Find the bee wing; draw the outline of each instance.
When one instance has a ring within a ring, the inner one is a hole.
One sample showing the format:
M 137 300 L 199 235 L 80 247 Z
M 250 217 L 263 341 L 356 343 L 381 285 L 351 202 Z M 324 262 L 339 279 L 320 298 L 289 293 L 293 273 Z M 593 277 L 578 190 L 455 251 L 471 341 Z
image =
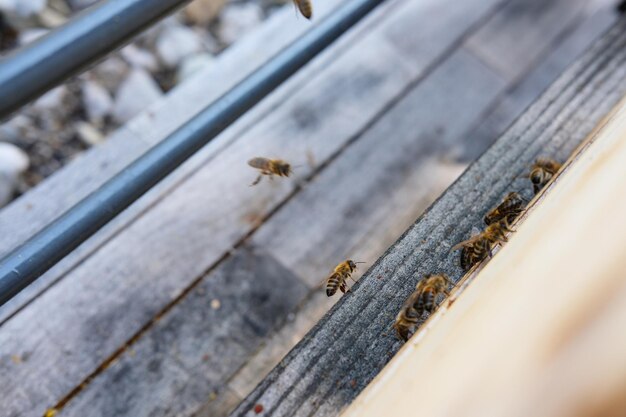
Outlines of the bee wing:
M 266 166 L 268 161 L 267 158 L 258 157 L 254 157 L 256 158 L 253 158 L 248 161 L 248 165 L 254 168 L 261 169 L 262 169 Z
M 453 246 L 450 250 L 451 251 L 457 250 L 467 246 L 475 242 L 481 238 L 480 234 L 477 235 L 472 237 Z
M 337 272 L 334 272 L 330 274 L 321 281 L 320 280 L 320 285 L 326 285 L 327 282 L 333 277 L 339 275 Z

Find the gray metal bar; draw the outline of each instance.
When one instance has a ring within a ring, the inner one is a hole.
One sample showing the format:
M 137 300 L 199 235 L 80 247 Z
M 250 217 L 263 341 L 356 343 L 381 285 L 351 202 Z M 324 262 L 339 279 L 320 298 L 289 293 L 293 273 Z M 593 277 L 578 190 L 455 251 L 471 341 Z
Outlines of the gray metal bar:
M 0 261 L 0 306 L 28 285 L 83 242 L 191 156 L 297 71 L 384 0 L 351 0 L 338 10 L 216 101 L 97 190 L 88 196 L 28 241 Z
M 73 75 L 77 74 L 87 66 L 122 45 L 132 37 L 170 13 L 189 0 L 109 0 L 84 11 L 66 24 L 31 44 L 8 55 L 0 60 L 0 121 L 23 105 L 34 99 Z

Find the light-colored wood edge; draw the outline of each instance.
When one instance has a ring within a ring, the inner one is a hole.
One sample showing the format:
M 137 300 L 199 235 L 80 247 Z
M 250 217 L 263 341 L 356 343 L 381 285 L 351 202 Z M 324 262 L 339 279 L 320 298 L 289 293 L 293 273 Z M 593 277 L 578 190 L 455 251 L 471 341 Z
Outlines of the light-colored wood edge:
M 626 362 L 622 353 L 626 347 L 623 326 L 626 315 L 626 259 L 623 255 L 626 239 L 626 105 L 623 100 L 573 154 L 553 183 L 533 200 L 510 240 L 490 262 L 467 275 L 452 295 L 353 403 L 342 416 L 418 415 L 431 416 L 568 416 L 625 415 Z

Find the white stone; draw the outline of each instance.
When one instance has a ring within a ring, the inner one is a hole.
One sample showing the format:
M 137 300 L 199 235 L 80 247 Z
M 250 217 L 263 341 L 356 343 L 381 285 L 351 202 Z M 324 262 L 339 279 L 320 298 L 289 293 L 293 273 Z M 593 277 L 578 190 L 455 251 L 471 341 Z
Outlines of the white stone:
M 242 4 L 231 4 L 224 9 L 220 17 L 219 34 L 222 41 L 228 44 L 232 44 L 246 33 L 260 24 L 263 19 L 262 9 L 258 5 L 251 3 L 246 3 Z
M 214 61 L 214 57 L 207 53 L 199 53 L 186 57 L 181 64 L 177 73 L 177 82 L 182 82 L 190 78 L 197 73 L 211 65 Z
M 28 155 L 18 147 L 12 144 L 4 142 L 0 142 L 0 206 L 6 205 L 12 198 L 19 175 L 28 169 L 29 163 Z
M 184 16 L 191 22 L 198 25 L 205 25 L 213 21 L 217 17 L 228 0 L 193 0 L 184 10 Z
M 104 137 L 102 133 L 92 125 L 88 123 L 80 121 L 76 123 L 76 131 L 82 142 L 89 146 L 94 146 L 99 144 L 104 141 Z
M 155 56 L 150 52 L 144 49 L 140 48 L 133 44 L 129 44 L 121 50 L 121 55 L 131 66 L 136 67 L 143 68 L 151 72 L 157 71 L 159 67 L 158 62 Z
M 68 93 L 67 87 L 63 85 L 56 87 L 46 93 L 39 98 L 33 103 L 33 107 L 38 110 L 57 110 L 61 109 L 64 100 Z
M 119 123 L 124 123 L 131 119 L 140 112 L 159 99 L 163 94 L 158 85 L 146 71 L 141 69 L 133 69 L 119 87 L 116 94 L 113 112 L 114 119 Z
M 90 121 L 95 122 L 102 121 L 105 117 L 111 113 L 114 104 L 112 98 L 107 90 L 99 84 L 93 81 L 85 81 L 82 86 L 82 97 L 85 110 Z
M 155 47 L 158 56 L 165 66 L 172 68 L 177 67 L 184 58 L 190 55 L 202 51 L 202 40 L 194 31 L 186 27 L 177 25 L 164 28 L 157 39 Z
M 8 14 L 14 14 L 19 16 L 23 18 L 29 18 L 33 16 L 37 15 L 43 11 L 47 4 L 47 0 L 0 0 L 0 9 Z
M 25 30 L 20 33 L 19 40 L 20 45 L 26 45 L 45 35 L 49 32 L 47 29 L 35 28 L 31 29 Z

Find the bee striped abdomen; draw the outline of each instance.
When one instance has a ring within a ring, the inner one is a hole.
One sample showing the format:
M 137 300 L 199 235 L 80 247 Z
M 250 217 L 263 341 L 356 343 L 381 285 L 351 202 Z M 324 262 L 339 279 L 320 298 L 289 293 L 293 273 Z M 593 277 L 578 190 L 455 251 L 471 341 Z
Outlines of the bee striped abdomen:
M 343 279 L 339 273 L 333 273 L 328 279 L 326 285 L 326 293 L 329 297 L 335 294 L 338 288 L 342 287 L 342 292 L 346 293 L 345 292 L 345 284 Z

